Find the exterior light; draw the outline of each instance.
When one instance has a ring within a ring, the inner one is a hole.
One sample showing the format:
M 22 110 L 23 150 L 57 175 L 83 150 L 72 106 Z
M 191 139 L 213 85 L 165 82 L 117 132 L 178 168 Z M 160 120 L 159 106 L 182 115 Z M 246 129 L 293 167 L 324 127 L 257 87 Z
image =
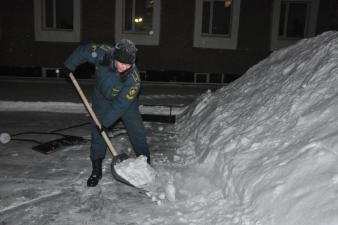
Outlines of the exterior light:
M 225 0 L 225 2 L 224 6 L 226 7 L 230 7 L 232 3 L 232 0 Z
M 143 19 L 142 17 L 139 17 L 134 19 L 135 23 L 142 23 Z

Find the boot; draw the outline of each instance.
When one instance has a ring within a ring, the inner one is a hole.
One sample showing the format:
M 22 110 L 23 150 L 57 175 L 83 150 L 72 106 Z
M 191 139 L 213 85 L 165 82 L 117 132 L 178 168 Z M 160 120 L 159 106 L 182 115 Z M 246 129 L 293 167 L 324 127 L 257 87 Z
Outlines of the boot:
M 87 182 L 87 186 L 90 187 L 95 187 L 98 183 L 99 181 L 102 177 L 102 159 L 98 159 L 96 160 L 92 160 L 92 170 L 93 168 L 91 175 L 88 179 Z

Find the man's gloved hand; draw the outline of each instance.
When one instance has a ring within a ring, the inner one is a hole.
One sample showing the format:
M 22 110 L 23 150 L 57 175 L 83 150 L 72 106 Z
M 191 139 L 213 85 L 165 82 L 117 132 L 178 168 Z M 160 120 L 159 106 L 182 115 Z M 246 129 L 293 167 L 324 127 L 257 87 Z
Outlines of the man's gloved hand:
M 72 82 L 69 76 L 70 73 L 75 73 L 73 71 L 64 66 L 65 67 L 61 68 L 62 74 L 64 74 L 64 79 L 65 77 L 66 82 L 71 83 L 72 83 Z
M 97 130 L 99 134 L 102 134 L 103 132 L 107 132 L 105 133 L 108 134 L 108 128 L 102 125 L 101 124 L 101 128 L 97 126 L 96 127 Z
M 112 52 L 109 52 L 105 53 L 105 54 L 102 59 L 101 64 L 102 65 L 106 66 L 110 66 L 112 63 L 114 59 L 113 57 L 113 53 Z
M 68 77 L 70 73 L 73 73 L 73 71 L 66 67 L 63 67 L 62 70 L 64 73 L 66 77 Z

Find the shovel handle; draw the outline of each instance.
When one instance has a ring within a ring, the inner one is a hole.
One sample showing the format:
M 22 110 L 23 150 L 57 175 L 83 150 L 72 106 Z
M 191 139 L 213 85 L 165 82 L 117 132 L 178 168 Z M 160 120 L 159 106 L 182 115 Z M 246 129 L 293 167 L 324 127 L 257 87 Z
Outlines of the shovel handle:
M 90 115 L 97 127 L 98 127 L 101 129 L 102 126 L 93 110 L 88 101 L 82 90 L 73 74 L 69 72 L 69 76 L 72 82 L 81 98 L 83 102 L 86 109 Z M 118 154 L 114 147 L 113 146 L 106 132 L 104 130 L 101 134 L 108 147 L 111 152 L 113 156 L 117 156 Z

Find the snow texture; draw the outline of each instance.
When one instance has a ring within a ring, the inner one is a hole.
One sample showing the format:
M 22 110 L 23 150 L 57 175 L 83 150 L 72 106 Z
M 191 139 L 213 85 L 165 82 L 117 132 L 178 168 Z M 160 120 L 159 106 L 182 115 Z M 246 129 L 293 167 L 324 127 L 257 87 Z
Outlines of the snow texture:
M 251 68 L 238 80 L 214 92 L 209 91 L 200 96 L 181 114 L 175 127 L 164 127 L 154 123 L 146 124 L 147 131 L 151 133 L 149 137 L 150 146 L 157 146 L 152 151 L 153 166 L 156 172 L 155 189 L 145 199 L 136 191 L 118 184 L 105 174 L 97 188 L 89 189 L 85 187 L 85 180 L 90 172 L 84 158 L 82 150 L 90 147 L 82 146 L 55 154 L 55 161 L 31 154 L 11 142 L 1 149 L 0 164 L 3 176 L 1 180 L 0 222 L 6 224 L 87 224 L 194 225 L 332 225 L 338 224 L 338 72 L 338 33 L 333 31 L 324 33 L 313 38 L 304 39 L 289 47 L 275 51 L 268 57 Z M 115 136 L 114 143 L 128 144 L 126 136 Z M 17 169 L 22 163 L 26 163 L 22 169 L 25 176 Z M 37 157 L 39 164 L 34 163 Z
M 198 224 L 208 224 L 208 219 L 214 218 L 213 224 L 252 224 L 283 225 L 287 224 L 322 225 L 338 224 L 337 206 L 338 134 L 338 32 L 328 32 L 313 38 L 302 40 L 290 47 L 273 52 L 269 57 L 251 68 L 238 80 L 214 93 L 208 92 L 203 95 L 182 115 L 177 128 L 180 134 L 180 146 L 177 151 L 176 163 L 188 166 L 190 171 L 194 167 L 202 170 L 211 187 L 199 194 L 208 200 L 198 202 L 202 210 L 206 210 L 207 214 Z M 180 185 L 191 185 L 184 181 Z M 208 209 L 204 205 L 214 205 Z M 193 217 L 197 218 L 197 212 Z

